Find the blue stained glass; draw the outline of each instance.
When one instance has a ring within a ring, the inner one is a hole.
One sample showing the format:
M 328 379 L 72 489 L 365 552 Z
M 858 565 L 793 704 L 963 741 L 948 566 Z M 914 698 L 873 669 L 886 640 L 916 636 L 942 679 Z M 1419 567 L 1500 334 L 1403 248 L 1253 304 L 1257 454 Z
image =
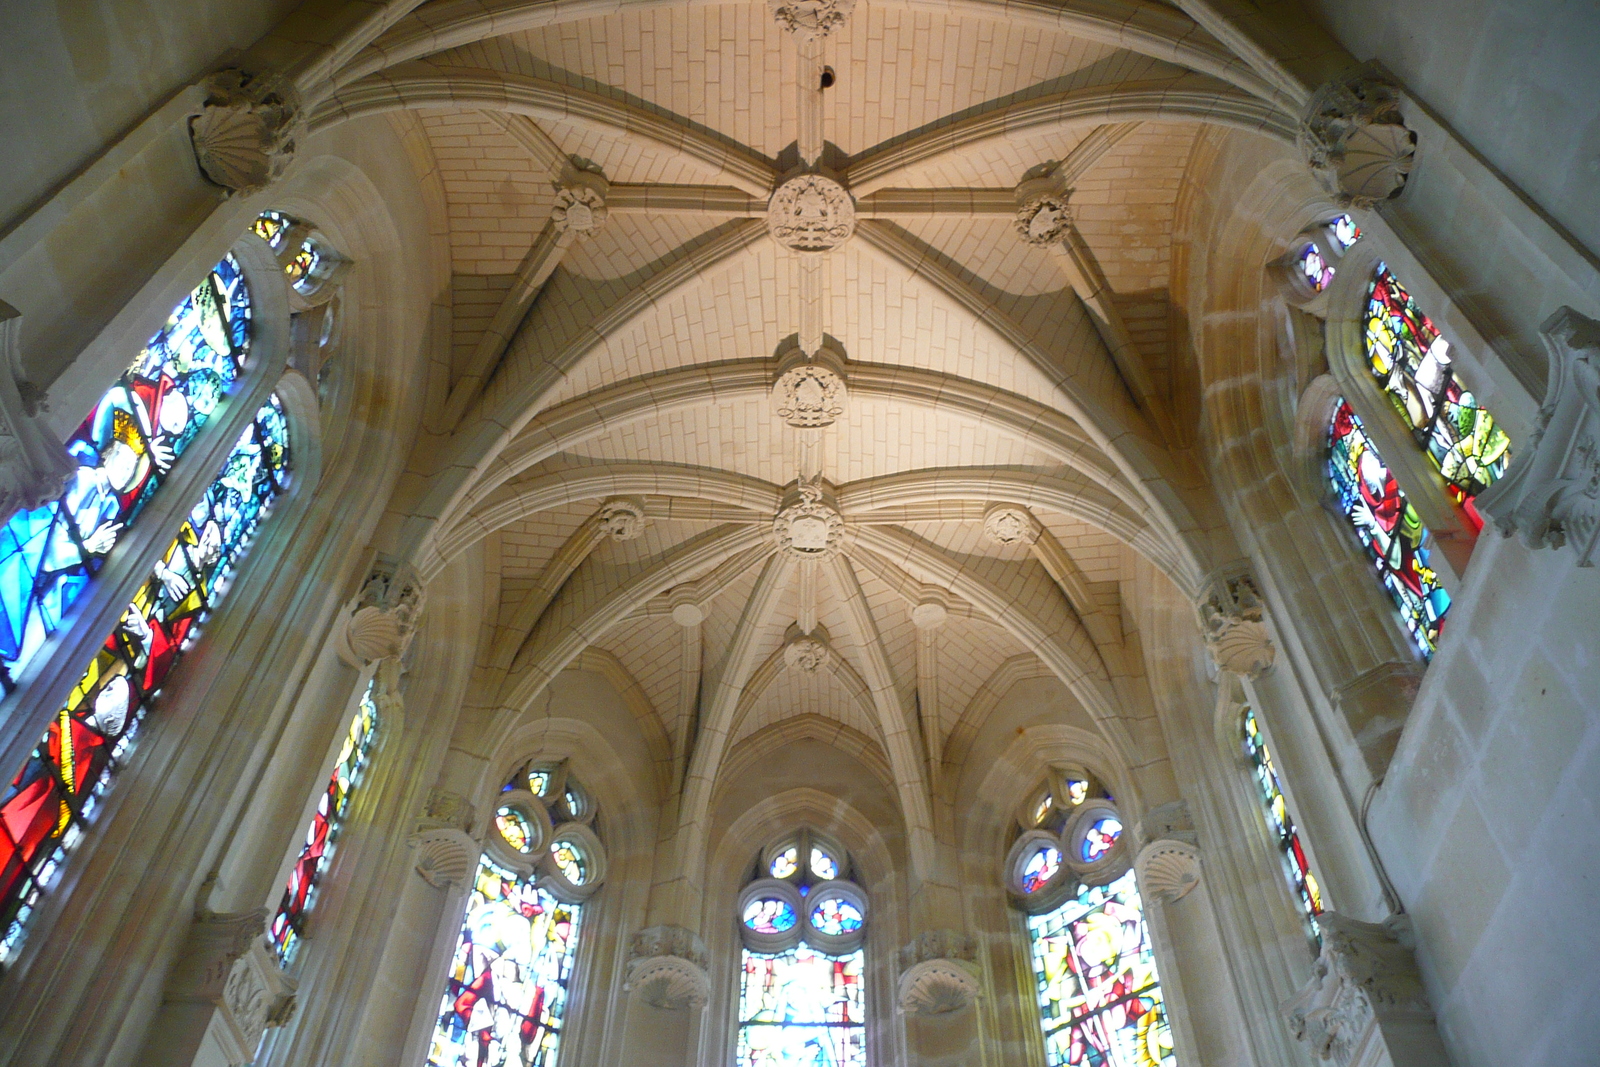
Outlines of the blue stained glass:
M 845 956 L 828 956 L 803 943 L 776 955 L 743 952 L 739 1034 L 736 1059 L 737 1067 L 862 1067 L 866 1064 L 862 986 L 863 952 L 859 949 Z
M 742 920 L 749 928 L 759 933 L 780 933 L 793 929 L 799 919 L 792 906 L 787 902 L 777 898 L 761 898 L 750 902 L 746 908 Z
M 1081 858 L 1088 862 L 1094 862 L 1109 853 L 1121 835 L 1123 828 L 1119 820 L 1107 817 L 1096 820 L 1086 833 L 1081 848 Z
M 837 936 L 856 932 L 862 928 L 864 921 L 863 913 L 852 903 L 838 897 L 829 897 L 814 907 L 811 914 L 811 925 L 824 935 Z
M 232 255 L 224 257 L 182 302 L 66 443 L 67 452 L 78 464 L 57 500 L 13 516 L 0 533 L 0 685 L 8 692 L 41 645 L 61 624 L 62 617 L 205 423 L 237 376 L 247 354 L 251 313 L 249 290 Z

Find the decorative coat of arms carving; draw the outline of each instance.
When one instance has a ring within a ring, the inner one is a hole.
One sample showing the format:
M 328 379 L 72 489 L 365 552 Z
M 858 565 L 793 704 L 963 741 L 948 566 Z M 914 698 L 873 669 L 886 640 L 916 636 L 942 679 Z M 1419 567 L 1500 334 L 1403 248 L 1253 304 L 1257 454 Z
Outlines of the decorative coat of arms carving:
M 800 252 L 825 252 L 837 247 L 852 237 L 856 224 L 854 205 L 849 193 L 838 182 L 819 174 L 803 174 L 786 182 L 775 191 L 769 202 L 767 220 L 768 232 L 779 244 Z

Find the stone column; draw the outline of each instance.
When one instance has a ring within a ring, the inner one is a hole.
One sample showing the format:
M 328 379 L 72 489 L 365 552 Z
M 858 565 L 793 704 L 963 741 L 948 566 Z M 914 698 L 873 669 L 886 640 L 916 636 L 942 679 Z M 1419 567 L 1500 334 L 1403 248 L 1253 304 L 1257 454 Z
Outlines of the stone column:
M 955 1067 L 981 1061 L 983 1055 L 979 1016 L 973 1004 L 982 994 L 981 973 L 976 963 L 977 949 L 975 938 L 946 928 L 927 931 L 900 950 L 901 971 L 897 992 L 898 1010 L 905 1016 L 908 1060 L 923 1067 Z

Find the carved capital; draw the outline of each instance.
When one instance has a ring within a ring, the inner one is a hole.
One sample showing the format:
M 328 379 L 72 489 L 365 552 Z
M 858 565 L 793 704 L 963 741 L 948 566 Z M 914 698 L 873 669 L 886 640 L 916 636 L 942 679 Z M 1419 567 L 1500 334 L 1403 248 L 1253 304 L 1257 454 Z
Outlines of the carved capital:
M 855 0 L 769 0 L 769 6 L 778 25 L 802 41 L 813 41 L 827 36 L 844 24 L 855 7 Z
M 1171 840 L 1198 846 L 1198 837 L 1186 800 L 1176 800 L 1154 807 L 1144 816 L 1139 825 L 1139 838 L 1143 841 Z
M 964 1010 L 982 994 L 977 966 L 965 960 L 934 958 L 920 961 L 907 968 L 899 977 L 897 1001 L 900 1012 L 905 1014 L 929 1016 L 946 1015 Z
M 705 946 L 699 936 L 684 928 L 673 926 L 655 926 L 640 931 L 632 938 L 625 988 L 641 997 L 652 1006 L 665 1009 L 702 1008 L 708 1001 L 710 989 L 706 966 Z
M 1255 676 L 1270 667 L 1275 659 L 1275 649 L 1265 622 L 1265 605 L 1254 579 L 1249 574 L 1234 573 L 1214 576 L 1196 605 L 1198 620 L 1207 647 L 1218 669 L 1246 676 Z
M 599 510 L 599 522 L 605 535 L 616 541 L 623 542 L 634 540 L 642 536 L 645 528 L 645 506 L 642 497 L 615 497 L 606 500 Z
M 258 908 L 245 912 L 220 914 L 206 911 L 196 915 L 183 946 L 166 982 L 165 997 L 168 1001 L 220 1003 L 227 982 L 236 961 L 265 936 L 266 908 Z
M 1070 194 L 1057 174 L 1052 172 L 1043 176 L 1026 179 L 1016 186 L 1015 195 L 1018 208 L 1013 220 L 1018 235 L 1029 244 L 1041 247 L 1056 245 L 1066 238 L 1073 224 L 1073 216 L 1069 203 Z
M 1041 525 L 1026 507 L 1018 505 L 997 504 L 990 507 L 983 518 L 983 533 L 991 543 L 1004 547 L 1027 547 L 1036 543 L 1041 533 Z
M 592 236 L 602 228 L 608 216 L 606 201 L 609 191 L 609 183 L 604 175 L 592 170 L 569 169 L 556 184 L 556 195 L 551 216 L 552 221 L 558 232 L 579 237 Z
M 767 223 L 769 233 L 777 243 L 798 252 L 820 253 L 838 247 L 853 235 L 856 223 L 854 202 L 849 193 L 837 182 L 821 174 L 806 172 L 781 184 L 769 200 Z
M 296 1006 L 296 982 L 281 971 L 276 961 L 257 938 L 234 964 L 223 990 L 216 1033 L 229 1064 L 240 1065 L 251 1063 L 267 1029 L 285 1025 L 293 1016 Z
M 799 482 L 785 496 L 783 505 L 774 519 L 774 533 L 779 549 L 802 559 L 820 560 L 830 557 L 837 551 L 842 540 L 844 528 L 843 518 L 819 482 Z
M 48 409 L 44 396 L 33 385 L 15 376 L 21 365 L 17 344 L 21 316 L 15 309 L 0 301 L 0 522 L 8 521 L 15 512 L 36 508 L 61 496 L 67 480 L 77 467 L 63 446 L 36 416 Z
M 1343 206 L 1369 208 L 1400 193 L 1413 166 L 1416 143 L 1415 133 L 1405 126 L 1401 112 L 1399 87 L 1370 63 L 1322 85 L 1311 97 L 1301 120 L 1299 144 L 1306 161 L 1328 192 Z
M 1318 917 L 1324 944 L 1307 985 L 1282 1006 L 1293 1038 L 1305 1042 L 1317 1059 L 1340 1066 L 1389 1062 L 1421 1067 L 1448 1063 L 1433 1023 L 1433 1016 L 1410 948 L 1404 942 L 1409 932 L 1404 917 L 1396 917 L 1383 924 L 1364 923 L 1330 912 Z
M 372 569 L 359 595 L 356 606 L 345 623 L 338 648 L 341 658 L 359 669 L 371 661 L 401 657 L 408 647 L 425 603 L 425 590 L 410 564 L 379 560 Z
M 476 868 L 481 852 L 479 843 L 465 832 L 454 828 L 442 827 L 419 830 L 408 839 L 408 843 L 416 849 L 417 857 L 415 868 L 424 880 L 436 888 L 445 889 L 466 884 Z
M 1550 358 L 1547 391 L 1532 434 L 1501 479 L 1476 498 L 1476 507 L 1490 517 L 1503 535 L 1518 533 L 1529 548 L 1571 546 L 1580 566 L 1593 566 L 1600 535 L 1600 323 L 1564 305 L 1541 325 L 1541 335 Z
M 237 195 L 248 195 L 261 190 L 278 180 L 293 161 L 298 139 L 304 131 L 304 118 L 299 98 L 291 85 L 274 77 L 228 68 L 209 76 L 203 83 L 208 94 L 201 113 L 190 120 L 191 141 L 199 167 L 209 180 Z

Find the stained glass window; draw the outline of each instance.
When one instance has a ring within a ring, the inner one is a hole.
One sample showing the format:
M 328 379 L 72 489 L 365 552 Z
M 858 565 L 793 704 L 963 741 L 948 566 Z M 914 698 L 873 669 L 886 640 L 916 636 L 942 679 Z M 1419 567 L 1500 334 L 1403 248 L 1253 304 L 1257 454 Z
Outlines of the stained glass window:
M 1252 710 L 1247 707 L 1243 713 L 1242 728 L 1244 749 L 1251 761 L 1266 810 L 1269 827 L 1275 835 L 1291 882 L 1314 932 L 1318 929 L 1316 919 L 1323 909 L 1318 881 L 1312 872 L 1294 822 L 1288 811 L 1277 773 L 1264 738 Z
M 1455 378 L 1449 345 L 1384 263 L 1379 262 L 1369 286 L 1365 336 L 1369 367 L 1418 442 L 1450 485 L 1454 501 L 1465 504 L 1475 526 L 1482 527 L 1470 500 L 1502 475 L 1510 457 L 1510 440 L 1493 418 Z
M 829 956 L 803 943 L 773 955 L 743 951 L 739 1030 L 736 1061 L 737 1067 L 862 1067 L 866 1064 L 862 986 L 863 952 L 859 949 L 844 956 Z
M 317 288 L 318 272 L 326 256 L 319 242 L 311 235 L 312 227 L 307 223 L 278 211 L 268 211 L 262 213 L 252 225 L 251 230 L 265 241 L 278 254 L 288 280 L 297 291 L 308 295 Z M 285 246 L 298 240 L 298 245 L 292 254 L 285 255 Z
M 179 305 L 65 444 L 77 465 L 58 500 L 14 515 L 0 531 L 0 684 L 7 693 L 44 641 L 59 627 L 62 617 L 206 422 L 236 377 L 248 352 L 251 311 L 250 295 L 238 264 L 231 255 L 224 257 Z
M 855 932 L 863 927 L 864 917 L 860 909 L 848 900 L 833 895 L 822 901 L 813 908 L 811 916 L 811 925 L 825 935 L 835 936 Z
M 813 846 L 810 853 L 810 865 L 812 873 L 816 878 L 827 880 L 834 879 L 839 876 L 839 867 L 834 858 L 822 848 Z
M 1366 549 L 1378 575 L 1398 607 L 1403 621 L 1425 658 L 1430 658 L 1436 649 L 1450 599 L 1430 565 L 1429 534 L 1367 436 L 1364 427 L 1347 402 L 1341 399 L 1330 425 L 1329 476 L 1339 504 Z
M 484 858 L 480 862 L 451 966 L 427 1062 L 430 1067 L 555 1067 L 576 951 L 582 906 L 559 901 L 543 889 Z
M 36 902 L 94 812 L 167 674 L 198 633 L 198 628 L 226 593 L 229 579 L 275 496 L 284 489 L 290 457 L 287 423 L 277 396 L 260 408 L 216 478 L 182 524 L 177 536 L 141 587 L 33 753 L 13 779 L 0 808 L 0 961 L 14 953 Z
M 326 868 L 353 790 L 360 782 L 378 726 L 377 709 L 372 695 L 373 684 L 369 683 L 342 743 L 334 768 L 308 828 L 302 848 L 290 874 L 284 894 L 267 934 L 267 942 L 283 965 L 290 962 L 304 933 L 305 920 L 314 902 L 317 885 Z
M 1094 821 L 1085 834 L 1081 848 L 1081 858 L 1087 862 L 1095 862 L 1110 852 L 1121 835 L 1123 828 L 1119 820 L 1108 816 Z
M 531 852 L 536 835 L 532 825 L 524 814 L 509 806 L 503 806 L 497 810 L 495 817 L 495 827 L 510 846 L 523 853 Z
M 1332 281 L 1335 273 L 1334 268 L 1329 265 L 1315 244 L 1306 244 L 1297 259 L 1298 268 L 1316 293 L 1325 290 Z
M 752 901 L 746 908 L 741 920 L 752 930 L 766 934 L 786 932 L 794 928 L 799 919 L 793 908 L 788 902 L 778 898 L 762 898 Z
M 557 840 L 552 846 L 551 855 L 562 874 L 572 885 L 583 885 L 586 879 L 586 868 L 581 851 L 574 843 L 568 840 Z
M 1346 251 L 1356 243 L 1362 236 L 1360 229 L 1348 214 L 1343 214 L 1333 219 L 1329 225 L 1328 231 L 1333 241 L 1341 252 Z
M 1134 873 L 1130 871 L 1108 885 L 1083 888 L 1075 898 L 1050 914 L 1028 917 L 1038 997 L 1042 1013 L 1047 1067 L 1175 1067 L 1172 1039 Z
M 1037 892 L 1049 883 L 1061 866 L 1062 856 L 1059 850 L 1050 846 L 1045 846 L 1038 849 L 1027 861 L 1023 869 L 1021 882 L 1023 890 L 1028 893 Z
M 770 864 L 769 871 L 772 877 L 782 879 L 791 878 L 798 870 L 798 846 L 791 845 L 779 851 Z

